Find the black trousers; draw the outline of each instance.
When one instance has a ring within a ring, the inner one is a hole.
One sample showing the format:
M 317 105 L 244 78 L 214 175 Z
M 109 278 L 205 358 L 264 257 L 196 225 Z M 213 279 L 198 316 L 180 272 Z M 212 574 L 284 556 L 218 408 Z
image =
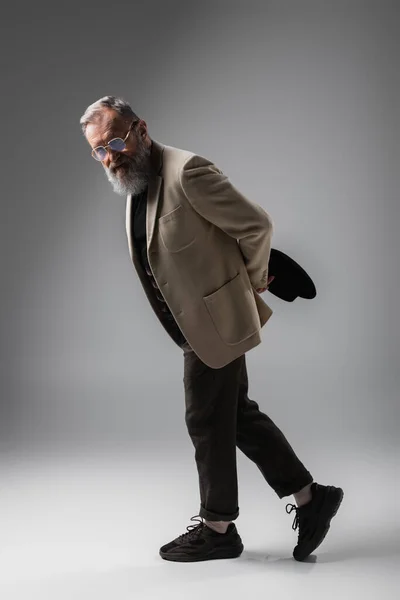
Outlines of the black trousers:
M 187 428 L 195 449 L 195 458 L 199 477 L 201 505 L 199 515 L 207 520 L 224 521 L 234 520 L 239 516 L 236 447 L 255 463 L 268 483 L 280 498 L 296 493 L 314 480 L 298 458 L 283 434 L 268 416 L 261 412 L 257 403 L 248 397 L 248 381 L 245 354 L 220 369 L 212 369 L 203 363 L 186 342 L 182 347 L 184 354 L 184 383 L 186 412 L 185 417 Z

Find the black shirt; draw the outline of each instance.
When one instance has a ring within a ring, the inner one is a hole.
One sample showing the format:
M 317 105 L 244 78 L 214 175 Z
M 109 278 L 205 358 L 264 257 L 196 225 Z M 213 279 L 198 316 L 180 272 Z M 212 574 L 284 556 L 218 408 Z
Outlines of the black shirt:
M 132 197 L 132 220 L 131 225 L 134 244 L 138 255 L 139 260 L 143 268 L 150 280 L 155 292 L 161 310 L 166 323 L 171 324 L 177 329 L 179 328 L 158 287 L 151 270 L 148 259 L 147 248 L 147 235 L 146 224 L 147 202 L 147 187 L 143 192 Z M 186 341 L 179 329 L 180 337 L 182 342 Z

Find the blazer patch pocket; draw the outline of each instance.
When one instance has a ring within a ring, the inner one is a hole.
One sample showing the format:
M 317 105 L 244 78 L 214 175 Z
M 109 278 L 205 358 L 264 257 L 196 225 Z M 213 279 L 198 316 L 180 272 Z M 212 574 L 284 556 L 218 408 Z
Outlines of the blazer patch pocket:
M 238 274 L 233 279 L 211 294 L 203 298 L 213 323 L 221 338 L 226 344 L 231 345 L 239 344 L 256 333 L 260 330 L 260 320 L 254 295 L 251 289 L 248 289 L 240 274 Z
M 179 252 L 191 246 L 196 241 L 196 234 L 194 230 L 193 224 L 181 204 L 165 215 L 161 216 L 158 220 L 158 225 L 161 238 L 164 246 L 170 252 Z

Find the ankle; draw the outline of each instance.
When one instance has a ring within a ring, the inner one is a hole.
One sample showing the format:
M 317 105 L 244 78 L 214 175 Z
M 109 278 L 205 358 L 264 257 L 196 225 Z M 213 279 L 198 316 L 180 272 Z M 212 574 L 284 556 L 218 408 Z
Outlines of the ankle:
M 221 521 L 211 521 L 205 520 L 205 524 L 211 529 L 216 532 L 221 534 L 225 534 L 227 530 L 230 523 L 231 522 Z
M 311 501 L 312 498 L 311 487 L 312 484 L 310 483 L 298 492 L 294 494 L 293 495 L 295 499 L 297 506 L 299 507 L 304 505 Z

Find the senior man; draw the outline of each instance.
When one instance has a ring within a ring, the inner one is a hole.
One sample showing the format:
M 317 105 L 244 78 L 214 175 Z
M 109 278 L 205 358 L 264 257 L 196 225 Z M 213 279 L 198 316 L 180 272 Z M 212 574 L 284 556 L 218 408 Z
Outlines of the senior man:
M 200 488 L 200 511 L 186 532 L 161 548 L 160 555 L 167 560 L 184 562 L 237 557 L 243 552 L 243 544 L 234 522 L 239 515 L 236 452 L 237 447 L 257 465 L 265 479 L 281 499 L 293 494 L 296 504 L 286 504 L 286 512 L 296 511 L 292 529 L 298 529 L 298 540 L 293 552 L 295 560 L 304 560 L 321 544 L 342 501 L 342 488 L 317 484 L 299 459 L 281 431 L 249 396 L 245 354 L 261 343 L 260 331 L 272 315 L 272 311 L 260 296 L 271 282 L 268 271 L 273 223 L 268 213 L 239 192 L 213 162 L 193 153 L 159 143 L 150 137 L 146 123 L 134 113 L 130 105 L 121 98 L 107 95 L 89 106 L 80 120 L 82 130 L 91 148 L 93 158 L 100 162 L 115 193 L 127 196 L 126 227 L 131 258 L 151 306 L 167 333 L 183 352 L 184 362 L 185 420 L 194 448 Z

